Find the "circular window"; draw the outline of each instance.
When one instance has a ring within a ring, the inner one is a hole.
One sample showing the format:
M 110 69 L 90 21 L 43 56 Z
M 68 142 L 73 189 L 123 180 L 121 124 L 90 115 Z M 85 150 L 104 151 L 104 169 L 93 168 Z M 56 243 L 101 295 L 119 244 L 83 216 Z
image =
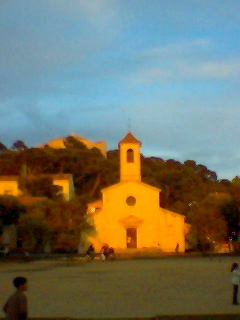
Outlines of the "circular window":
M 136 201 L 136 198 L 132 196 L 129 196 L 126 200 L 127 205 L 131 206 L 135 205 Z

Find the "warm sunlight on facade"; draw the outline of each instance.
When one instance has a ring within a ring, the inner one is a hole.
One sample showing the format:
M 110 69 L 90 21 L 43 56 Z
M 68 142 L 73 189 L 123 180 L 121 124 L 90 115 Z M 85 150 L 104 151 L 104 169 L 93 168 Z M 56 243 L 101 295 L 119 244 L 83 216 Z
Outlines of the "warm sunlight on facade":
M 102 200 L 97 201 L 89 204 L 88 209 L 89 219 L 95 227 L 95 234 L 87 239 L 92 243 L 98 251 L 105 242 L 116 249 L 141 248 L 158 248 L 164 252 L 174 252 L 177 246 L 179 252 L 185 252 L 185 227 L 184 216 L 167 210 L 160 207 L 159 195 L 160 189 L 141 182 L 141 174 L 140 151 L 141 143 L 129 132 L 124 139 L 119 142 L 120 154 L 120 182 L 102 190 Z
M 97 148 L 102 154 L 105 158 L 106 157 L 107 149 L 106 142 L 104 141 L 93 142 L 83 137 L 81 137 L 73 133 L 71 133 L 70 137 L 72 137 L 76 139 L 77 141 L 81 142 L 89 149 Z M 66 148 L 65 144 L 67 137 L 62 137 L 64 138 L 59 138 L 51 140 L 44 144 L 38 146 L 38 148 L 42 148 L 47 146 L 56 149 L 62 149 Z

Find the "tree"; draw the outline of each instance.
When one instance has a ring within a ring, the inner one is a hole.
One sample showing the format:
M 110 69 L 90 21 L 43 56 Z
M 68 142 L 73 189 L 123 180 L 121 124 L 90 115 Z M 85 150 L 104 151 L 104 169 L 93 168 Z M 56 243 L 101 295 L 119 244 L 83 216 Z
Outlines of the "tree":
M 3 232 L 3 224 L 1 220 L 0 218 L 0 238 Z
M 0 143 L 0 152 L 2 152 L 8 150 L 8 149 L 1 141 Z
M 41 250 L 48 240 L 53 250 L 57 248 L 66 249 L 66 247 L 71 251 L 76 251 L 79 245 L 83 233 L 92 228 L 87 221 L 86 210 L 86 203 L 83 198 L 76 197 L 68 201 L 55 201 L 47 199 L 32 202 L 26 205 L 26 215 L 22 216 L 20 222 L 18 231 L 24 245 L 28 245 L 35 250 Z
M 14 142 L 11 148 L 13 150 L 19 151 L 24 150 L 28 149 L 27 148 L 27 147 L 23 141 L 19 140 L 15 141 L 17 142 Z
M 20 214 L 25 213 L 25 209 L 24 208 L 20 203 L 17 198 L 11 195 L 1 195 L 0 198 L 0 219 L 2 223 L 4 226 L 13 224 L 17 224 L 20 216 Z
M 83 198 L 79 197 L 75 197 L 68 201 L 69 202 L 64 201 L 56 203 L 47 212 L 46 216 L 46 220 L 52 232 L 52 243 L 54 247 L 66 247 L 68 238 L 69 240 L 68 246 L 76 251 L 81 241 L 81 237 L 83 233 L 92 228 L 87 221 L 86 210 L 86 203 Z
M 20 171 L 18 178 L 18 189 L 21 190 L 21 191 L 23 195 L 27 195 L 28 193 L 27 189 L 26 189 L 27 173 L 27 169 L 26 164 L 23 164 Z
M 232 181 L 231 185 L 230 186 L 230 192 L 232 196 L 235 200 L 240 210 L 240 177 L 236 176 Z
M 228 237 L 232 239 L 233 240 L 237 240 L 240 227 L 239 222 L 240 224 L 240 213 L 239 208 L 236 202 L 233 198 L 229 198 L 222 202 L 221 207 L 221 212 L 227 223 L 228 229 Z
M 28 178 L 26 179 L 25 184 L 25 188 L 30 195 L 34 197 L 47 197 L 47 198 L 55 200 L 62 199 L 62 190 L 61 186 L 55 185 L 53 183 L 53 179 L 50 177 L 33 177 L 32 179 Z
M 17 233 L 18 231 L 18 239 L 21 243 L 24 248 L 27 249 L 33 250 L 35 252 L 43 252 L 44 250 L 44 246 L 46 245 L 50 238 L 50 232 L 49 227 L 47 223 L 44 219 L 40 219 L 29 217 L 28 215 L 24 215 L 20 220 L 18 226 Z
M 65 139 L 64 144 L 67 149 L 75 149 L 86 150 L 88 149 L 84 143 L 78 140 L 74 137 L 72 136 L 70 136 Z
M 18 162 L 17 156 L 18 158 L 19 154 L 20 153 L 10 150 L 8 150 L 5 152 L 0 153 L 0 175 L 16 175 L 19 173 L 20 167 L 21 166 Z
M 4 245 L 8 245 L 12 248 L 16 248 L 16 227 L 15 227 L 18 223 L 20 215 L 25 212 L 24 208 L 19 202 L 16 197 L 9 195 L 3 195 L 1 196 L 0 197 L 0 219 L 1 231 L 4 235 L 4 239 L 6 239 L 2 241 L 7 241 Z
M 191 226 L 190 236 L 193 243 L 201 250 L 205 249 L 212 246 L 216 241 L 223 240 L 227 237 L 227 223 L 221 213 L 221 208 L 218 199 L 210 195 L 200 202 L 201 203 L 191 205 L 187 214 L 187 221 Z

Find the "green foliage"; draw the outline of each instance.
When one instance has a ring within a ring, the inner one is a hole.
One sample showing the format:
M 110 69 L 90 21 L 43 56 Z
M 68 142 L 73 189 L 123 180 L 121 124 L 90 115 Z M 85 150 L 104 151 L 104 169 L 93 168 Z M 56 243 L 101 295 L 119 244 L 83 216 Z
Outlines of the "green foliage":
M 46 243 L 50 243 L 53 251 L 56 248 L 71 248 L 71 250 L 77 250 L 81 240 L 81 236 L 83 232 L 92 228 L 88 223 L 86 217 L 86 202 L 80 197 L 76 197 L 68 201 L 54 201 L 47 199 L 40 201 L 40 200 L 26 204 L 26 214 L 21 216 L 19 220 L 18 231 L 18 235 L 23 245 L 35 251 L 42 251 Z
M 60 186 L 56 185 L 53 184 L 53 179 L 50 177 L 35 177 L 31 179 L 27 178 L 25 182 L 25 188 L 30 195 L 34 197 L 46 197 L 50 199 L 57 200 L 61 200 L 62 198 L 62 189 Z
M 20 153 L 9 150 L 6 151 L 0 154 L 0 175 L 18 175 L 20 171 L 21 165 L 20 161 L 19 160 L 19 154 Z
M 216 174 L 210 171 L 205 167 L 197 164 L 190 159 L 183 164 L 177 161 L 171 159 L 166 161 L 158 158 L 146 158 L 142 157 L 142 178 L 144 182 L 149 183 L 161 189 L 161 203 L 163 207 L 175 211 L 179 208 L 181 208 L 181 213 L 185 215 L 191 202 L 198 202 L 205 198 L 210 193 L 213 191 L 217 191 L 219 187 L 219 183 L 216 178 Z
M 0 221 L 0 237 L 2 235 L 3 231 L 3 226 L 4 228 L 1 218 Z
M 232 182 L 230 186 L 230 192 L 235 200 L 237 205 L 239 208 L 240 210 L 240 179 L 238 176 L 236 177 L 232 180 Z
M 50 238 L 50 232 L 49 227 L 47 223 L 44 219 L 35 219 L 26 215 L 25 214 L 19 222 L 17 231 L 18 233 L 18 238 L 21 242 L 23 247 L 29 249 L 33 250 L 35 252 L 42 252 L 44 248 L 44 247 L 49 240 Z
M 65 147 L 68 149 L 74 149 L 87 150 L 87 149 L 86 145 L 82 142 L 78 140 L 72 136 L 68 136 L 70 137 L 67 137 L 64 143 Z
M 65 246 L 68 238 L 71 239 L 71 248 L 76 250 L 81 240 L 81 236 L 83 232 L 91 228 L 87 221 L 86 216 L 86 205 L 84 199 L 76 197 L 67 202 L 63 201 L 61 202 L 49 203 L 46 212 L 46 220 L 53 235 L 52 240 L 52 247 L 57 248 Z
M 0 198 L 0 219 L 2 224 L 5 225 L 17 224 L 20 214 L 24 213 L 25 211 L 24 207 L 21 205 L 16 197 L 9 195 L 1 195 Z
M 197 204 L 195 202 L 191 205 L 187 214 L 187 221 L 191 226 L 191 233 L 189 236 L 192 242 L 201 250 L 203 250 L 208 247 L 213 248 L 215 242 L 225 239 L 228 231 L 227 227 L 227 223 L 222 214 L 221 200 L 214 195 L 209 195 L 203 200 Z
M 161 190 L 161 207 L 183 214 L 193 225 L 191 237 L 201 238 L 197 232 L 199 223 L 202 230 L 209 230 L 201 225 L 201 221 L 208 223 L 210 228 L 212 224 L 212 217 L 218 220 L 223 229 L 222 234 L 216 227 L 214 238 L 226 237 L 225 226 L 226 224 L 229 235 L 234 229 L 237 233 L 239 229 L 240 191 L 240 178 L 236 177 L 232 182 L 228 180 L 218 180 L 216 173 L 210 170 L 205 166 L 197 163 L 193 160 L 187 160 L 183 163 L 173 159 L 165 160 L 155 157 L 147 157 L 141 156 L 142 168 L 142 181 L 156 187 Z M 81 199 L 82 206 L 79 210 L 85 213 L 85 204 L 100 198 L 102 189 L 119 182 L 119 150 L 109 151 L 106 160 L 98 149 L 94 148 L 90 150 L 83 143 L 78 141 L 73 137 L 68 137 L 65 143 L 66 149 L 56 149 L 48 147 L 40 149 L 34 148 L 15 151 L 6 151 L 0 155 L 0 175 L 13 174 L 19 175 L 22 171 L 21 177 L 37 176 L 44 174 L 72 173 L 77 199 Z M 67 233 L 78 234 L 77 230 L 71 230 L 67 227 L 67 215 L 71 216 L 74 206 L 70 200 L 71 209 L 66 207 L 57 196 L 59 190 L 52 186 L 52 181 L 36 178 L 36 180 L 20 181 L 20 185 L 30 194 L 36 196 L 47 196 L 52 199 L 58 201 L 58 205 L 54 203 L 45 208 L 47 220 L 51 231 L 56 235 Z M 231 200 L 222 201 L 217 207 L 214 203 L 205 200 L 213 193 L 218 194 L 230 194 Z M 85 227 L 78 221 L 77 223 L 80 229 Z M 193 230 L 197 230 L 195 236 Z M 201 211 L 201 207 L 206 208 Z
M 13 150 L 19 151 L 24 150 L 28 149 L 27 148 L 27 147 L 23 141 L 19 140 L 15 141 L 17 142 L 14 142 L 11 148 Z
M 228 225 L 229 230 L 232 231 L 236 231 L 238 228 L 240 220 L 240 215 L 239 208 L 236 201 L 232 198 L 228 198 L 230 199 L 227 199 L 221 203 L 221 212 L 225 219 Z
M 0 152 L 2 152 L 8 150 L 8 149 L 1 141 L 0 143 Z

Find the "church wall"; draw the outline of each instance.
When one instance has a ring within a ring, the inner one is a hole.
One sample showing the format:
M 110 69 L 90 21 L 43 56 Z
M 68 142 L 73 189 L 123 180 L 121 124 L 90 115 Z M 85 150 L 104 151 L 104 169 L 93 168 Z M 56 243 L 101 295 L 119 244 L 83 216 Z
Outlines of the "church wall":
M 0 181 L 0 193 L 1 195 L 6 194 L 16 196 L 18 196 L 20 192 L 18 188 L 18 182 L 17 180 L 13 181 L 9 181 L 5 180 L 7 181 Z
M 126 248 L 126 229 L 129 227 L 137 228 L 137 248 L 158 248 L 165 252 L 171 252 L 175 250 L 177 242 L 179 245 L 179 252 L 185 252 L 184 221 L 184 217 L 180 215 L 158 207 L 157 205 L 158 191 L 147 187 L 138 183 L 130 182 L 129 183 L 119 184 L 109 188 L 103 191 L 103 201 L 105 204 L 104 208 L 98 214 L 94 215 L 95 223 L 97 227 L 97 237 L 93 240 L 97 250 L 100 249 L 102 244 L 106 243 L 115 248 Z M 130 206 L 126 204 L 126 198 L 130 195 L 136 196 L 136 205 Z M 128 219 L 128 217 L 135 217 L 135 219 Z
M 92 242 L 95 246 L 96 250 L 100 250 L 101 246 L 106 243 L 116 249 L 137 248 L 158 248 L 164 252 L 173 252 L 178 242 L 180 252 L 185 251 L 184 226 L 184 218 L 179 215 L 160 207 L 159 200 L 159 189 L 141 182 L 141 160 L 140 151 L 141 143 L 130 132 L 119 142 L 120 154 L 120 182 L 103 190 L 102 195 L 101 210 L 95 211 L 96 207 L 93 202 L 89 208 L 88 214 L 93 214 L 96 231 L 96 237 L 92 238 Z
M 121 181 L 126 181 L 130 180 L 139 181 L 141 180 L 141 165 L 140 160 L 139 145 L 135 144 L 123 144 L 125 145 L 121 145 L 120 152 L 120 162 L 121 164 L 120 169 L 120 173 Z M 134 162 L 128 162 L 127 159 L 127 150 L 129 150 L 130 148 L 133 152 L 133 158 Z
M 163 212 L 165 217 L 165 222 L 163 242 L 164 251 L 171 252 L 175 250 L 177 243 L 179 244 L 179 252 L 184 252 L 185 250 L 185 246 L 184 225 L 184 217 L 178 214 L 176 214 L 170 211 L 162 209 Z
M 112 187 L 103 190 L 103 203 L 105 203 L 104 208 L 99 212 L 101 213 L 95 215 L 95 224 L 97 227 L 97 232 L 103 242 L 107 242 L 108 244 L 117 248 L 126 248 L 126 229 L 129 227 L 137 228 L 137 243 L 138 247 L 157 247 L 159 242 L 160 220 L 160 213 L 158 205 L 158 189 L 142 184 L 133 182 L 127 182 L 129 183 L 118 184 Z M 127 204 L 126 199 L 130 196 L 136 197 L 136 204 L 132 206 Z M 131 216 L 135 217 L 137 220 L 126 219 Z

